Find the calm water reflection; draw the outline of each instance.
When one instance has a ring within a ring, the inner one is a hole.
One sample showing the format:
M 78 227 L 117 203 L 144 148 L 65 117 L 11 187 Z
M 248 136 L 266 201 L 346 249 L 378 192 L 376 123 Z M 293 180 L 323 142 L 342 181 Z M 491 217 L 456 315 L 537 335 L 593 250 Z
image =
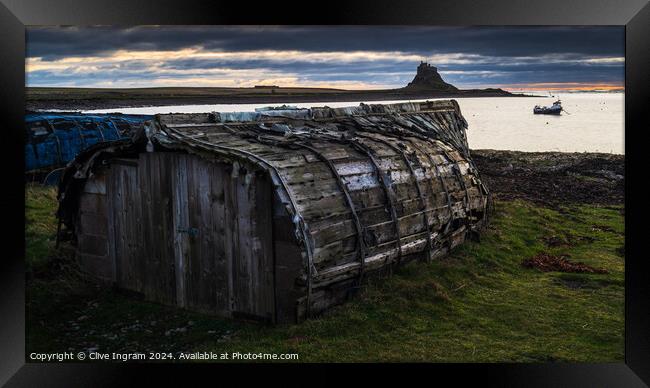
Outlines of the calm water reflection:
M 527 98 L 511 97 L 489 98 L 457 98 L 462 112 L 469 124 L 468 139 L 471 148 L 531 151 L 600 152 L 624 154 L 624 93 L 565 93 L 559 95 L 566 111 L 561 116 L 533 115 L 533 105 L 551 105 L 555 99 L 550 97 L 537 97 Z M 249 111 L 271 104 L 215 104 L 111 109 L 84 111 L 89 113 L 116 112 L 139 114 L 175 113 L 195 113 L 217 111 L 229 112 L 234 111 Z M 301 107 L 325 106 L 336 107 L 357 105 L 361 102 L 326 102 L 292 103 L 286 104 Z M 368 103 L 395 103 L 401 101 L 374 101 Z M 282 103 L 275 103 L 271 105 L 282 105 Z

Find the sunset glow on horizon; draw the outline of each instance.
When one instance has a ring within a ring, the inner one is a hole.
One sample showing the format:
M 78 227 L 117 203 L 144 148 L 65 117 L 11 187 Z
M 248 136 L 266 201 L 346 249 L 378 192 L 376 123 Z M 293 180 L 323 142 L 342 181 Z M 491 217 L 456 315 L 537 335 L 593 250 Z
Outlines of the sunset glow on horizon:
M 600 91 L 613 92 L 618 91 L 622 92 L 626 89 L 623 84 L 597 84 L 575 83 L 537 83 L 531 84 L 502 85 L 494 86 L 511 92 L 524 91 Z

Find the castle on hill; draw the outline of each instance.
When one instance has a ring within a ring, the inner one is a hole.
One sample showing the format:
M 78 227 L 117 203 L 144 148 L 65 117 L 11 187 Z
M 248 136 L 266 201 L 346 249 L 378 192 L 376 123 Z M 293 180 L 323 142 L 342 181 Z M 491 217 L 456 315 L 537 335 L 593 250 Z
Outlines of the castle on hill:
M 444 81 L 438 72 L 436 67 L 422 61 L 418 67 L 416 75 L 413 80 L 404 88 L 411 90 L 429 90 L 452 91 L 458 91 L 458 88 Z

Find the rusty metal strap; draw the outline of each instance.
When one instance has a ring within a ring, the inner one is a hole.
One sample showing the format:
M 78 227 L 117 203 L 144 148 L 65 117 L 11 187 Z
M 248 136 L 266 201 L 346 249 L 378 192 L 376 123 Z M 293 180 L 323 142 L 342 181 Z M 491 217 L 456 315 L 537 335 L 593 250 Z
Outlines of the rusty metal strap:
M 358 281 L 360 285 L 363 278 L 365 266 L 365 261 L 367 253 L 361 222 L 346 184 L 341 177 L 332 161 L 326 158 L 321 152 L 306 144 L 299 142 L 295 142 L 294 145 L 299 146 L 311 152 L 320 160 L 326 164 L 333 174 L 340 189 L 343 193 L 352 215 L 357 233 L 357 243 L 359 251 L 359 259 L 360 265 Z
M 434 168 L 436 168 L 436 164 L 428 152 L 424 151 L 413 139 L 405 137 L 405 136 L 393 127 L 381 128 L 377 123 L 373 123 L 367 126 L 364 130 L 380 134 L 383 132 L 389 132 L 401 140 L 406 140 L 417 150 L 424 154 L 427 158 L 430 164 L 432 173 L 434 173 Z M 452 218 L 452 206 L 448 188 L 445 181 L 441 175 L 437 172 L 435 174 L 438 178 L 446 196 L 447 204 L 450 214 L 449 220 L 446 224 L 443 233 L 447 233 L 451 224 Z M 409 127 L 405 127 L 396 122 L 392 122 L 393 126 L 396 124 L 414 137 L 427 142 L 431 138 L 424 134 L 419 133 L 413 130 Z M 406 156 L 402 153 L 409 166 L 411 173 L 415 176 L 410 162 Z M 407 120 L 413 125 L 417 126 L 420 125 L 411 120 Z M 433 246 L 433 241 L 431 240 L 429 234 L 428 239 L 431 246 Z M 418 192 L 420 196 L 422 196 L 419 184 L 418 187 Z M 425 222 L 429 222 L 427 218 Z M 391 144 L 387 142 L 384 144 Z M 425 217 L 427 217 L 426 212 L 425 213 Z
M 360 133 L 356 135 L 384 144 L 402 157 L 406 164 L 412 177 L 414 179 L 424 218 L 426 224 L 427 234 L 427 244 L 428 242 L 427 250 L 430 254 L 433 248 L 433 243 L 431 238 L 432 228 L 427 212 L 427 204 L 424 198 L 422 188 L 415 172 L 415 169 L 410 159 L 406 156 L 405 152 L 385 139 L 377 138 Z
M 356 149 L 364 153 L 368 156 L 375 171 L 379 181 L 387 199 L 392 220 L 395 226 L 398 248 L 398 262 L 401 262 L 402 256 L 402 245 L 399 225 L 399 221 L 396 210 L 395 201 L 395 195 L 390 182 L 385 175 L 385 174 L 381 169 L 372 149 L 366 145 L 354 139 L 347 139 L 347 142 L 353 146 Z
M 480 185 L 481 186 L 478 191 L 482 199 L 485 197 L 482 190 L 485 190 L 486 195 L 488 192 L 485 186 L 481 180 L 478 174 L 478 169 L 475 164 L 470 154 L 469 147 L 465 147 L 463 155 L 473 171 L 474 174 L 478 177 Z M 457 114 L 459 113 L 454 113 L 456 120 L 452 120 L 451 122 L 456 132 L 462 135 L 465 145 L 467 142 L 466 134 L 464 130 L 457 125 L 460 118 L 464 121 L 465 128 L 467 124 L 462 117 Z M 484 214 L 486 210 L 487 201 L 484 201 L 483 212 Z M 467 205 L 469 206 L 470 213 L 471 215 L 471 206 Z M 469 193 L 468 195 L 468 202 L 469 200 Z
M 451 224 L 453 218 L 451 197 L 450 196 L 448 188 L 444 179 L 437 169 L 437 165 L 429 153 L 422 149 L 417 143 L 410 139 L 408 139 L 412 146 L 426 156 L 430 164 L 431 172 L 434 173 L 434 169 L 436 170 L 435 175 L 438 178 L 443 189 L 444 190 L 450 215 L 449 221 L 446 224 L 443 233 L 447 233 Z
M 359 141 L 352 138 L 340 138 L 329 135 L 323 134 L 321 138 L 327 139 L 335 143 L 351 145 L 354 149 L 366 155 L 367 155 L 376 174 L 379 182 L 386 197 L 388 203 L 392 221 L 395 227 L 398 247 L 398 262 L 401 262 L 403 248 L 402 247 L 401 237 L 399 225 L 399 219 L 397 215 L 395 202 L 396 202 L 395 195 L 390 182 L 382 171 L 372 149 Z M 359 128 L 361 128 L 360 124 L 353 120 L 351 121 Z
M 391 182 L 385 175 L 381 169 L 378 162 L 374 156 L 374 152 L 371 148 L 355 139 L 346 139 L 354 148 L 366 154 L 369 158 L 384 192 L 388 203 L 392 221 L 395 227 L 398 247 L 398 264 L 402 259 L 403 251 L 399 223 L 399 219 L 397 215 L 395 201 L 396 203 L 396 196 L 393 190 Z M 377 125 L 367 120 L 368 124 L 364 125 L 354 118 L 351 118 L 350 122 L 355 126 L 358 131 L 366 131 L 368 127 L 375 127 Z
M 436 119 L 428 124 L 436 129 L 436 135 L 440 137 L 446 137 L 448 141 L 457 142 L 459 141 L 452 136 L 457 133 L 441 127 L 439 121 L 446 122 L 445 117 L 437 112 L 432 114 Z M 443 152 L 446 159 L 451 163 L 452 160 L 444 148 L 435 143 L 438 139 L 430 134 L 425 134 L 414 131 L 410 127 L 405 127 L 397 123 L 414 137 L 424 141 L 438 148 Z M 461 174 L 456 169 L 457 165 L 452 164 L 452 169 L 455 175 L 459 180 L 462 187 L 466 194 L 467 202 L 467 211 L 471 216 L 471 210 L 469 193 Z M 408 140 L 416 149 L 425 154 L 431 164 L 432 168 L 436 165 L 431 156 L 428 152 L 424 152 L 415 142 L 400 135 L 397 136 L 401 139 Z M 451 212 L 451 201 L 448 188 L 442 176 L 438 173 L 437 175 L 445 192 L 450 212 Z M 424 120 L 421 116 L 415 116 L 404 119 L 408 122 L 415 126 L 425 125 Z M 445 227 L 445 234 L 450 225 L 451 219 Z M 470 165 L 475 167 L 471 158 L 468 158 Z M 375 132 L 381 133 L 378 129 Z M 422 120 L 422 124 L 417 122 Z
M 363 235 L 363 227 L 355 206 L 347 186 L 333 162 L 326 157 L 318 150 L 306 143 L 297 141 L 281 141 L 263 138 L 263 132 L 256 128 L 249 128 L 260 135 L 256 136 L 247 136 L 241 132 L 237 132 L 233 131 L 233 133 L 238 133 L 241 137 L 245 137 L 256 141 L 263 144 L 271 145 L 290 149 L 303 148 L 315 155 L 321 162 L 325 163 L 334 176 L 337 185 L 341 191 L 350 210 L 354 223 L 357 234 L 357 242 L 359 253 L 359 279 L 360 281 L 363 277 L 367 252 L 365 241 Z M 338 139 L 329 139 L 334 140 L 338 141 Z
M 338 186 L 344 195 L 347 204 L 350 210 L 354 223 L 357 234 L 357 241 L 360 267 L 357 282 L 359 286 L 363 279 L 365 268 L 365 260 L 367 256 L 367 252 L 362 225 L 353 201 L 346 184 L 341 177 L 332 161 L 328 159 L 320 152 L 311 146 L 302 142 L 296 141 L 281 141 L 264 138 L 264 132 L 255 127 L 248 128 L 259 135 L 256 136 L 248 135 L 241 131 L 237 132 L 233 131 L 233 133 L 237 133 L 240 137 L 245 137 L 263 144 L 271 145 L 291 149 L 302 148 L 307 150 L 316 156 L 321 161 L 326 164 L 334 176 Z M 310 299 L 311 289 L 311 269 L 308 273 L 309 278 L 308 283 L 309 287 L 308 298 L 308 304 Z
M 457 129 L 459 129 L 454 123 L 453 118 L 447 117 L 441 113 L 437 112 L 433 116 L 437 119 L 430 124 L 437 128 L 441 125 L 445 126 L 440 129 L 439 135 L 446 134 L 449 139 L 456 143 L 458 147 L 464 151 L 468 152 L 465 146 L 461 146 L 463 142 L 458 139 L 453 135 L 457 135 L 462 132 Z M 471 202 L 468 189 L 459 170 L 458 164 L 450 156 L 443 146 L 441 146 L 435 143 L 436 139 L 430 136 L 424 136 L 422 139 L 440 149 L 445 157 L 450 163 L 452 165 L 452 169 L 466 195 L 466 211 L 471 217 Z M 469 157 L 464 155 L 471 167 L 473 163 Z M 422 120 L 421 116 L 415 118 Z
M 469 216 L 472 214 L 471 209 L 471 201 L 469 193 L 467 186 L 464 181 L 462 174 L 460 173 L 460 169 L 457 162 L 453 161 L 453 160 L 448 153 L 443 147 L 439 147 L 443 153 L 445 157 L 452 165 L 452 169 L 455 175 L 458 179 L 466 195 L 466 210 Z
M 424 117 L 420 116 L 405 117 L 404 119 L 409 122 L 418 127 L 433 128 L 435 133 L 435 137 L 430 131 L 426 131 L 422 134 L 425 138 L 439 140 L 449 143 L 458 149 L 463 151 L 463 155 L 467 152 L 465 144 L 462 139 L 458 139 L 458 132 L 452 129 L 445 116 L 437 112 L 429 115 L 432 120 L 426 120 Z

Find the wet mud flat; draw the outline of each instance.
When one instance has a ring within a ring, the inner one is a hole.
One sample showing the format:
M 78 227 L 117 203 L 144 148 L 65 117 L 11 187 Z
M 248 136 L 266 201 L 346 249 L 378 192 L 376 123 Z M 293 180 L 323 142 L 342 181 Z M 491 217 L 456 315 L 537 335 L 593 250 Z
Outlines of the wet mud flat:
M 538 204 L 554 207 L 571 204 L 621 205 L 624 201 L 624 187 L 625 155 L 599 153 L 532 152 L 490 150 L 472 150 L 471 154 L 481 175 L 496 199 L 503 200 L 524 199 Z

